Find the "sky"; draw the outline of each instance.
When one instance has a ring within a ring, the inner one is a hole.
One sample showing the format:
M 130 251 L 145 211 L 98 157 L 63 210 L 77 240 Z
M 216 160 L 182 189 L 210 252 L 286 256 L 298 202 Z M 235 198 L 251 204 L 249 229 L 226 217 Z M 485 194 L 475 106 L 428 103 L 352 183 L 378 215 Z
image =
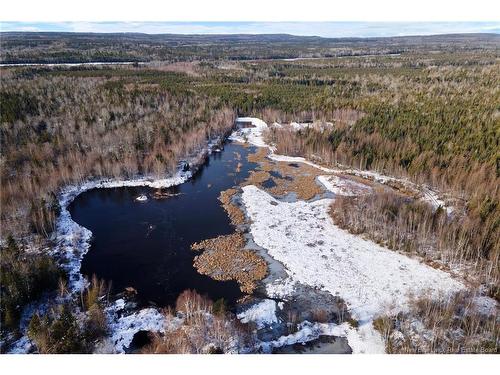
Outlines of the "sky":
M 376 37 L 414 35 L 425 35 L 459 33 L 493 33 L 500 34 L 500 22 L 0 22 L 0 31 L 46 31 L 69 32 L 130 32 L 154 34 L 168 33 L 181 34 L 272 34 L 281 33 L 304 36 L 341 37 Z

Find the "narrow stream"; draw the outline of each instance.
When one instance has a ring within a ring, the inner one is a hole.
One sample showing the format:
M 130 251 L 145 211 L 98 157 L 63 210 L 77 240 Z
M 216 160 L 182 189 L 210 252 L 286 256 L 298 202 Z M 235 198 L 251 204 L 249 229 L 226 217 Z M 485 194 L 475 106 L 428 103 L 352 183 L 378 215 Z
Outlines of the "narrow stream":
M 139 305 L 172 306 L 181 292 L 190 288 L 214 300 L 224 298 L 230 306 L 243 295 L 235 281 L 220 282 L 198 273 L 193 266 L 193 259 L 196 253 L 189 248 L 192 243 L 221 235 L 229 234 L 234 231 L 226 214 L 218 199 L 220 192 L 242 182 L 257 165 L 247 161 L 247 155 L 255 149 L 228 142 L 222 152 L 212 154 L 205 164 L 190 181 L 167 190 L 172 196 L 162 199 L 154 199 L 155 189 L 144 187 L 129 187 L 106 189 L 93 189 L 78 196 L 69 207 L 73 220 L 91 230 L 93 237 L 90 249 L 83 259 L 81 272 L 89 278 L 93 275 L 112 283 L 113 292 L 117 293 L 128 287 L 136 288 Z M 149 198 L 141 203 L 135 199 L 144 194 Z

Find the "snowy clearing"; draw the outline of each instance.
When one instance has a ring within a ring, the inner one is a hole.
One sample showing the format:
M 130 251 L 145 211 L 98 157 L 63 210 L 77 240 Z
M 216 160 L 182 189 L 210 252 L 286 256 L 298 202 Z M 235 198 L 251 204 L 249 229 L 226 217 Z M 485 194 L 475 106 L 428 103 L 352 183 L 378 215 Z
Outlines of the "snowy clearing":
M 404 310 L 407 305 L 408 297 L 412 294 L 418 295 L 424 293 L 429 296 L 438 296 L 462 290 L 465 285 L 453 279 L 449 274 L 425 265 L 416 260 L 384 248 L 372 242 L 352 235 L 334 225 L 327 211 L 332 199 L 324 199 L 311 202 L 298 201 L 293 203 L 281 202 L 254 186 L 244 186 L 242 198 L 251 222 L 251 233 L 256 243 L 267 250 L 272 257 L 284 264 L 290 277 L 294 280 L 327 291 L 344 299 L 354 318 L 362 322 L 369 321 L 379 314 L 386 312 L 387 306 L 392 306 L 395 311 Z

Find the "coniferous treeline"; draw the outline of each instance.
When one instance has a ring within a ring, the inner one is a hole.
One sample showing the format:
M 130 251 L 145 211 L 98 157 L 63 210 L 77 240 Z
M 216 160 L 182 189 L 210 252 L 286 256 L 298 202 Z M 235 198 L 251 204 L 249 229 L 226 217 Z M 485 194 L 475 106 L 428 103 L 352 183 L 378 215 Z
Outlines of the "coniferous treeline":
M 0 307 L 2 330 L 15 330 L 19 323 L 23 308 L 26 304 L 40 297 L 46 292 L 55 289 L 60 278 L 64 279 L 65 275 L 59 268 L 54 260 L 47 254 L 26 251 L 11 236 L 7 238 L 6 245 L 0 248 L 0 267 L 1 271 L 0 276 L 0 298 L 1 302 Z

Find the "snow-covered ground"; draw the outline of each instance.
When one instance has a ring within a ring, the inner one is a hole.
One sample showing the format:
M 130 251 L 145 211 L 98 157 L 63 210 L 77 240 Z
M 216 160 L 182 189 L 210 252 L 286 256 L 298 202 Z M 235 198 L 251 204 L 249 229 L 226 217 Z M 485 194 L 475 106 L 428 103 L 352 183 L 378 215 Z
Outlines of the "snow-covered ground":
M 257 326 L 257 328 L 263 328 L 266 324 L 268 325 L 279 322 L 276 314 L 276 310 L 277 304 L 274 300 L 266 299 L 253 305 L 244 311 L 238 314 L 237 316 L 243 323 L 254 322 Z
M 356 329 L 347 323 L 338 324 L 303 321 L 299 324 L 295 333 L 281 336 L 275 340 L 269 341 L 258 341 L 256 347 L 264 352 L 270 352 L 275 348 L 291 345 L 298 343 L 306 343 L 316 339 L 323 335 L 345 337 L 354 353 L 383 353 L 385 349 L 384 343 L 379 333 L 375 331 L 370 321 Z M 280 321 L 277 315 L 277 309 L 283 309 L 283 302 L 276 303 L 274 300 L 266 299 L 252 305 L 236 316 L 244 323 L 254 322 L 258 330 L 265 327 L 269 327 Z M 284 285 L 290 285 L 294 283 L 289 277 L 282 281 Z
M 267 124 L 263 121 L 259 119 L 250 117 L 240 117 L 237 119 L 237 123 L 251 123 L 254 127 L 240 128 L 238 129 L 230 135 L 229 139 L 235 141 L 241 142 L 243 143 L 247 142 L 255 146 L 260 147 L 268 147 L 263 138 L 263 132 L 268 128 Z
M 266 285 L 266 292 L 268 296 L 274 298 L 278 298 L 284 296 L 292 295 L 295 290 L 296 281 L 295 281 L 288 277 L 284 277 L 286 278 L 281 278 L 274 281 Z
M 166 325 L 165 316 L 156 309 L 152 308 L 146 308 L 125 316 L 117 317 L 116 312 L 121 310 L 121 305 L 125 302 L 122 300 L 117 300 L 107 311 L 109 322 L 109 327 L 111 334 L 111 343 L 112 351 L 118 353 L 124 353 L 125 349 L 129 347 L 135 334 L 140 331 L 159 332 L 165 332 Z
M 375 354 L 384 353 L 384 345 L 379 334 L 368 325 L 362 326 L 357 330 L 353 328 L 347 323 L 343 323 L 339 325 L 332 323 L 313 323 L 305 321 L 298 325 L 298 332 L 284 336 L 272 341 L 259 343 L 259 347 L 265 352 L 270 352 L 275 348 L 291 345 L 298 343 L 306 343 L 316 339 L 323 335 L 341 337 L 345 337 L 354 354 L 368 353 Z
M 418 261 L 382 247 L 372 242 L 353 235 L 335 226 L 328 213 L 332 199 L 323 199 L 310 202 L 299 201 L 290 203 L 277 200 L 267 193 L 252 185 L 243 187 L 242 199 L 251 223 L 251 233 L 256 244 L 266 249 L 271 257 L 284 264 L 291 280 L 325 290 L 344 299 L 353 317 L 362 324 L 357 334 L 367 337 L 378 337 L 371 327 L 371 322 L 376 316 L 387 312 L 387 306 L 391 306 L 391 310 L 396 311 L 406 310 L 409 296 L 423 294 L 438 297 L 462 290 L 465 286 L 446 273 L 423 264 Z
M 352 196 L 358 196 L 364 194 L 368 194 L 372 191 L 371 187 L 345 178 L 341 178 L 335 175 L 331 175 L 329 176 L 318 176 L 318 181 L 328 190 L 332 192 L 337 195 Z
M 290 203 L 280 201 L 254 186 L 244 186 L 242 198 L 251 222 L 251 233 L 256 244 L 267 250 L 270 255 L 286 267 L 289 277 L 266 285 L 268 296 L 285 298 L 291 295 L 297 281 L 329 292 L 342 298 L 346 303 L 352 316 L 361 323 L 357 329 L 349 328 L 342 332 L 355 352 L 384 352 L 384 345 L 380 334 L 374 330 L 372 322 L 377 315 L 388 313 L 388 305 L 392 311 L 406 310 L 410 296 L 422 294 L 438 297 L 456 292 L 466 287 L 446 273 L 423 264 L 418 261 L 382 247 L 372 242 L 350 234 L 334 225 L 328 213 L 332 199 L 324 199 L 311 202 L 298 201 Z M 275 149 L 264 141 L 263 136 L 267 124 L 258 118 L 239 118 L 240 122 L 251 122 L 255 127 L 239 129 L 231 139 L 260 147 L 268 147 L 271 151 L 268 157 L 275 161 L 307 164 L 324 172 L 328 175 L 318 177 L 318 181 L 328 190 L 338 195 L 357 195 L 371 192 L 369 186 L 337 176 L 341 174 L 350 174 L 385 184 L 398 183 L 421 194 L 422 198 L 436 208 L 440 206 L 450 210 L 436 192 L 425 186 L 418 186 L 406 179 L 398 179 L 374 172 L 343 168 L 327 168 L 303 158 L 274 154 Z M 270 345 L 286 345 L 292 341 L 316 336 L 325 328 L 305 326 L 303 330 L 290 337 L 283 337 Z M 302 125 L 293 123 L 293 128 L 302 129 Z M 339 335 L 340 325 L 333 328 Z

